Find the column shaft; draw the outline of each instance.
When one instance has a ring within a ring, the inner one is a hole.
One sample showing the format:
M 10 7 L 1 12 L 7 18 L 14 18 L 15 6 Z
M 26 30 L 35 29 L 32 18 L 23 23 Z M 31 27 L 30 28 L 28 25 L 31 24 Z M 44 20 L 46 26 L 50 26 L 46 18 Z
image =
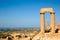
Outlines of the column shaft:
M 51 32 L 54 33 L 55 31 L 55 13 L 51 12 L 50 15 L 51 13 Z
M 45 27 L 44 22 L 45 22 L 44 19 L 44 13 L 40 13 L 41 17 L 41 24 L 40 22 L 41 28 L 41 33 L 44 33 L 44 25 Z

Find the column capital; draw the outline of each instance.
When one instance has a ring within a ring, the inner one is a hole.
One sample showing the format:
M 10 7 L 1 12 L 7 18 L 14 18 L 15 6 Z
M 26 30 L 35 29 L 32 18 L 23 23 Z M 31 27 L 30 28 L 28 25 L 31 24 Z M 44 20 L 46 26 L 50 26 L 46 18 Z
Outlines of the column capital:
M 39 13 L 42 14 L 46 14 L 44 13 Z
M 50 14 L 55 14 L 55 12 L 50 12 Z

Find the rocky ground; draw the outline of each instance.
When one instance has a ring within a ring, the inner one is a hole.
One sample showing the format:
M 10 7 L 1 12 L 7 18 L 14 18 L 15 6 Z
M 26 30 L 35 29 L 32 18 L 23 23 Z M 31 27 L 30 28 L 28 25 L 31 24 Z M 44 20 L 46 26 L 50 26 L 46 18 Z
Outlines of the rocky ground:
M 32 38 L 33 39 L 30 39 L 31 37 L 30 36 L 26 37 L 20 37 L 22 38 L 15 37 L 10 40 L 59 40 L 60 40 L 60 33 L 56 33 L 52 35 L 53 34 L 45 33 L 44 36 L 40 37 L 40 34 L 37 35 L 39 36 L 33 37 Z M 1 37 L 0 40 L 8 40 L 8 38 L 2 39 Z
M 32 38 L 34 39 L 31 40 L 60 40 L 60 33 L 51 34 L 49 33 L 44 33 L 41 38 L 41 35 L 39 34 Z
M 22 33 L 22 31 L 16 31 L 10 32 L 12 31 L 8 32 L 10 31 L 6 32 L 0 32 L 0 40 L 60 40 L 60 32 L 58 33 L 51 33 L 53 34 L 49 33 L 46 33 L 42 34 L 44 33 L 39 33 L 38 29 L 36 32 L 36 30 L 32 31 L 31 30 L 29 31 L 25 31 L 25 29 Z

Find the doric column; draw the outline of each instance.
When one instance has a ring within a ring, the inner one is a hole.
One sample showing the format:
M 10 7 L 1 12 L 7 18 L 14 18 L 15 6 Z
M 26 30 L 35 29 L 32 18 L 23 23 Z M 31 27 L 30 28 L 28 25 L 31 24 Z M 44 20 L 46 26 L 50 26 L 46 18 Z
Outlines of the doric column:
M 41 33 L 44 33 L 44 25 L 45 27 L 44 21 L 45 23 L 44 18 L 44 13 L 40 13 L 41 19 L 40 23 L 41 21 L 40 26 L 41 24 Z
M 54 12 L 50 12 L 51 18 L 51 32 L 54 33 L 55 33 L 55 13 Z

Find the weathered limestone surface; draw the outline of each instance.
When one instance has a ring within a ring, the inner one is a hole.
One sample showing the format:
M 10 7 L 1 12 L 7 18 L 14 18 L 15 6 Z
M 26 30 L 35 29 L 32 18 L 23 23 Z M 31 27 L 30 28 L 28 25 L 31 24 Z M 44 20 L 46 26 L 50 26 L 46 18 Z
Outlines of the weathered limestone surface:
M 45 12 L 50 12 L 51 18 L 51 32 L 54 33 L 55 31 L 55 14 L 53 10 L 53 8 L 42 8 L 40 12 L 41 18 L 41 24 L 40 22 L 41 26 L 41 33 L 45 33 L 44 32 L 45 20 L 44 16 Z
M 41 32 L 34 37 L 33 37 L 33 40 L 49 40 L 49 39 L 52 39 L 50 37 L 54 37 L 55 36 L 55 14 L 53 10 L 53 8 L 42 8 L 40 12 L 40 16 L 41 16 L 41 23 L 40 24 L 41 24 Z M 45 18 L 44 18 L 45 12 L 50 12 L 50 16 L 51 16 L 51 25 L 50 24 L 51 32 L 49 34 L 45 34 L 45 29 L 44 28 L 45 27 Z M 47 35 L 49 39 L 47 39 Z M 53 39 L 52 40 L 53 40 Z
M 50 12 L 54 12 L 53 9 L 54 8 L 41 8 L 40 11 L 40 13 Z
M 38 37 L 38 35 L 34 37 L 36 38 L 31 39 L 34 40 L 60 40 L 60 33 L 58 33 L 53 36 L 52 37 L 50 33 L 45 33 L 43 37 Z M 39 33 L 39 35 L 40 35 L 40 34 Z

